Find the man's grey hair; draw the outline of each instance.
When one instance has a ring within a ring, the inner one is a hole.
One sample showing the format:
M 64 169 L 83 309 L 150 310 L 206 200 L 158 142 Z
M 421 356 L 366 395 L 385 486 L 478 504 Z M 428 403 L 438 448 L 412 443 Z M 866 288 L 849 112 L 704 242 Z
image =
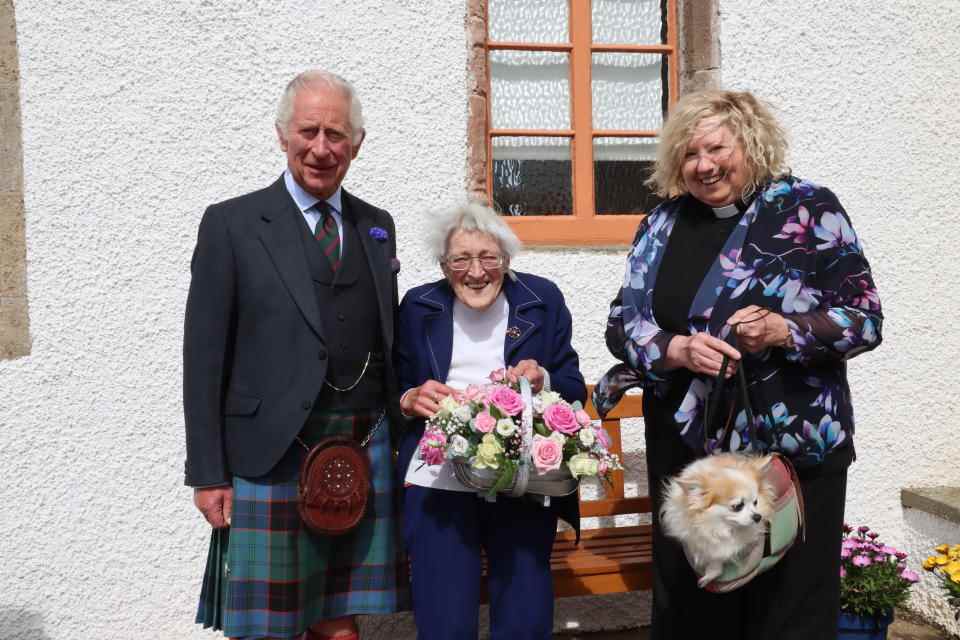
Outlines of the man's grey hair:
M 503 218 L 488 207 L 478 202 L 468 202 L 432 213 L 428 221 L 427 241 L 434 258 L 441 262 L 446 255 L 450 237 L 457 231 L 476 231 L 489 235 L 496 241 L 505 257 L 511 260 L 517 255 L 521 247 L 520 241 Z
M 350 106 L 349 120 L 352 131 L 352 140 L 355 144 L 362 139 L 364 131 L 364 122 L 361 103 L 354 88 L 351 83 L 339 75 L 320 69 L 309 69 L 299 74 L 288 83 L 282 95 L 278 106 L 276 118 L 276 125 L 283 133 L 287 132 L 292 115 L 294 102 L 299 91 L 305 88 L 326 87 L 337 89 L 349 100 Z

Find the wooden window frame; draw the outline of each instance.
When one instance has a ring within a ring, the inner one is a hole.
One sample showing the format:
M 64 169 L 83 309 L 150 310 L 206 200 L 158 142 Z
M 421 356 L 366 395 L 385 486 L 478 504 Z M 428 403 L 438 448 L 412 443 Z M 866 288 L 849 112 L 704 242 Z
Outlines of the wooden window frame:
M 614 130 L 592 129 L 592 54 L 605 52 L 662 54 L 668 58 L 667 91 L 669 104 L 673 105 L 682 91 L 719 85 L 718 0 L 666 0 L 666 43 L 649 45 L 592 43 L 592 0 L 569 0 L 569 43 L 498 42 L 489 40 L 487 0 L 468 0 L 467 26 L 471 49 L 468 70 L 472 80 L 472 91 L 469 97 L 468 156 L 468 191 L 472 197 L 492 202 L 493 176 L 492 139 L 501 136 L 562 137 L 571 141 L 573 214 L 566 215 L 506 216 L 508 222 L 523 242 L 535 246 L 617 247 L 628 245 L 643 215 L 597 214 L 595 210 L 594 139 L 604 137 L 655 138 L 660 132 L 649 130 Z M 570 57 L 571 128 L 566 130 L 495 129 L 490 127 L 491 101 L 489 51 L 534 51 L 567 53 Z

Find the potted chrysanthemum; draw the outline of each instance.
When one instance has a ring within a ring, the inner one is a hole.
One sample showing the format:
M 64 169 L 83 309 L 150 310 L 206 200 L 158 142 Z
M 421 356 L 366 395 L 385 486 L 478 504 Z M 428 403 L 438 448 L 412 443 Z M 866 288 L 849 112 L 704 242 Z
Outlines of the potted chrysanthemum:
M 922 566 L 938 578 L 941 586 L 946 594 L 948 604 L 954 609 L 954 618 L 960 621 L 960 544 L 949 545 L 941 544 L 934 548 L 936 554 L 925 559 Z
M 841 551 L 841 611 L 838 640 L 886 639 L 887 628 L 892 621 L 894 608 L 905 603 L 909 596 L 910 587 L 919 580 L 918 574 L 906 567 L 906 553 L 883 543 L 876 532 L 865 526 L 860 526 L 855 529 L 844 524 Z

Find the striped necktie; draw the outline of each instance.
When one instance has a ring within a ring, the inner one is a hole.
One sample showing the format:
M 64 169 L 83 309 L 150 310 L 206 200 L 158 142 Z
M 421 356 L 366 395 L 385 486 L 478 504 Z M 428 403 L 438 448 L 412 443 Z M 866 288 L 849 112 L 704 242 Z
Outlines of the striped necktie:
M 341 259 L 340 240 L 337 223 L 332 214 L 329 204 L 325 201 L 319 201 L 313 206 L 320 212 L 321 217 L 316 226 L 315 238 L 320 245 L 322 251 L 328 260 L 332 270 L 336 272 L 340 264 Z

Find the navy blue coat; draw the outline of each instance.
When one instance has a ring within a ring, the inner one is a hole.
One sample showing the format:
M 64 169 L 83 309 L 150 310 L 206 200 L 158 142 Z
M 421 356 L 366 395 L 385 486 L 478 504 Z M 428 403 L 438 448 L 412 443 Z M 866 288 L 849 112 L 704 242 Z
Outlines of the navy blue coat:
M 515 272 L 517 279 L 504 278 L 503 289 L 509 308 L 508 328 L 520 331 L 508 331 L 504 348 L 504 360 L 509 367 L 525 359 L 534 359 L 549 372 L 551 388 L 569 402 L 586 400 L 585 380 L 579 370 L 579 358 L 571 343 L 572 319 L 559 289 L 553 282 L 535 275 Z M 451 361 L 453 341 L 453 312 L 454 293 L 445 279 L 408 290 L 401 303 L 395 353 L 395 365 L 401 394 L 429 380 L 446 381 Z M 404 474 L 424 428 L 424 420 L 417 420 L 401 442 L 398 469 Z M 577 493 L 565 498 L 553 500 L 550 508 L 579 531 L 579 507 Z

